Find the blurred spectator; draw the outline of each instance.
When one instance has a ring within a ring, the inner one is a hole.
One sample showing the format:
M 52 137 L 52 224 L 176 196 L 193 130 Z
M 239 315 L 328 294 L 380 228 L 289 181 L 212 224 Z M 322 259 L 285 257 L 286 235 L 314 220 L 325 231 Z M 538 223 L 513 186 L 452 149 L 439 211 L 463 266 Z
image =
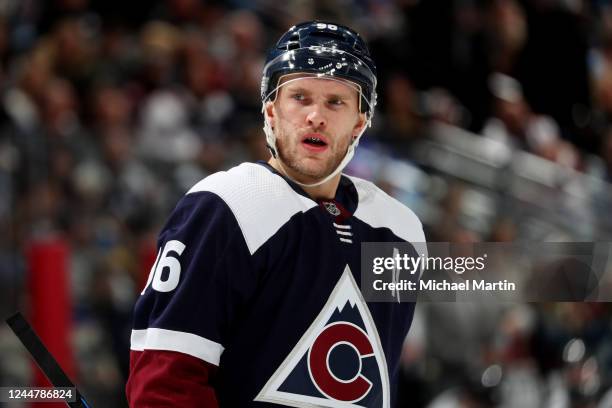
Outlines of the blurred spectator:
M 442 88 L 433 88 L 425 94 L 425 101 L 424 101 L 426 112 L 430 119 L 439 122 L 459 127 L 466 127 L 467 123 L 469 123 L 469 114 L 457 99 L 446 90 Z
M 496 0 L 491 3 L 489 11 L 488 27 L 491 33 L 491 41 L 490 48 L 491 66 L 493 70 L 511 75 L 522 51 L 527 41 L 528 33 L 528 27 L 525 13 L 520 3 L 515 0 Z
M 598 109 L 602 119 L 609 123 L 612 119 L 612 27 L 606 33 L 598 50 L 593 54 L 592 72 L 594 92 L 594 100 Z
M 196 133 L 189 126 L 187 109 L 184 102 L 176 93 L 160 91 L 151 94 L 142 107 L 141 121 L 139 135 L 141 150 L 144 156 L 163 162 L 178 163 L 189 160 L 193 160 L 198 154 L 201 143 Z
M 605 178 L 608 182 L 612 182 L 612 125 L 604 135 L 601 152 L 602 156 L 604 160 L 605 168 Z
M 413 85 L 406 75 L 401 73 L 396 73 L 387 79 L 385 86 L 387 93 L 383 114 L 374 121 L 374 133 L 376 138 L 392 147 L 397 154 L 407 157 L 411 157 L 415 143 L 424 136 L 424 126 L 422 115 L 418 110 L 418 102 L 419 96 Z
M 552 118 L 541 115 L 531 117 L 526 130 L 526 139 L 529 150 L 535 154 L 548 160 L 569 168 L 576 169 L 579 164 L 579 158 L 577 150 L 569 143 L 562 140 L 560 134 L 560 130 L 557 124 Z
M 500 73 L 495 73 L 489 77 L 489 86 L 494 98 L 493 117 L 486 122 L 482 132 L 485 137 L 489 137 L 505 144 L 510 147 L 522 149 L 526 148 L 525 133 L 531 112 L 529 106 L 525 100 L 523 94 L 522 87 L 516 79 Z

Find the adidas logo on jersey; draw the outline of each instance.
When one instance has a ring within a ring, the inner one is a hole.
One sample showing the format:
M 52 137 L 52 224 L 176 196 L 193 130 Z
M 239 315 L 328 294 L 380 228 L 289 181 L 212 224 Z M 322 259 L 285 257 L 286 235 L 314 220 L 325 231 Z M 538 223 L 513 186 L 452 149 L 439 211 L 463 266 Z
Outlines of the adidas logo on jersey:
M 378 334 L 373 319 L 347 264 L 343 273 L 322 310 L 294 348 L 256 397 L 255 401 L 275 403 L 296 407 L 373 407 L 388 408 L 390 404 L 388 369 Z

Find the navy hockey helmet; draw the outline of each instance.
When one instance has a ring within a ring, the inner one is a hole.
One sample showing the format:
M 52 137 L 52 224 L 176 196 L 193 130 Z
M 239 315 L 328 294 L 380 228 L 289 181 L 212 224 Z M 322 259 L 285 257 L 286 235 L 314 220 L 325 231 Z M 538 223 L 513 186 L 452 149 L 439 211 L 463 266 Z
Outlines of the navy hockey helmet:
M 376 101 L 376 68 L 365 43 L 358 33 L 347 27 L 336 24 L 314 21 L 301 23 L 292 27 L 283 35 L 269 52 L 264 66 L 261 87 L 261 98 L 264 103 L 270 100 L 274 100 L 279 80 L 284 75 L 294 73 L 310 73 L 319 76 L 335 77 L 351 81 L 359 86 L 361 95 L 360 104 L 360 111 L 367 114 L 368 119 L 372 118 Z
M 354 136 L 343 158 L 334 171 L 322 179 L 312 184 L 304 184 L 296 180 L 292 181 L 306 187 L 313 187 L 325 183 L 343 170 L 352 158 L 361 136 L 365 130 L 371 123 L 376 103 L 376 67 L 370 56 L 369 50 L 359 34 L 347 27 L 335 24 L 314 21 L 302 23 L 292 27 L 284 34 L 269 52 L 264 66 L 261 86 L 262 112 L 264 112 L 266 102 L 275 100 L 281 77 L 289 74 L 302 73 L 313 75 L 317 77 L 346 81 L 355 85 L 359 93 L 359 110 L 366 115 L 366 122 L 358 135 Z M 278 163 L 282 167 L 282 161 L 277 153 L 276 136 L 266 115 L 264 114 L 264 131 L 268 147 L 273 157 L 278 159 Z

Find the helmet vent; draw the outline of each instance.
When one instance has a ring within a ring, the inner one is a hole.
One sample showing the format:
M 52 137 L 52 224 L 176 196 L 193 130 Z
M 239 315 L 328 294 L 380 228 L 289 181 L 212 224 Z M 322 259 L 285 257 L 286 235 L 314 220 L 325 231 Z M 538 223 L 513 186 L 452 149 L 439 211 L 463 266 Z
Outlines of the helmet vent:
M 292 50 L 300 48 L 300 36 L 298 32 L 292 34 L 290 38 L 289 38 L 281 49 L 290 50 Z
M 299 41 L 288 41 L 286 44 L 286 45 L 285 49 L 289 51 L 290 50 L 294 50 L 300 48 L 300 46 Z

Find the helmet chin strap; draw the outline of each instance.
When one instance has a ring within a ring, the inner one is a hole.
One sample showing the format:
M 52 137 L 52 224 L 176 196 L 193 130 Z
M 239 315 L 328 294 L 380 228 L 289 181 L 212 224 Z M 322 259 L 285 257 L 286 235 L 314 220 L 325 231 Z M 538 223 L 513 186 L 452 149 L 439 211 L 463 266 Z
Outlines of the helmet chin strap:
M 264 115 L 264 124 L 263 128 L 266 138 L 267 145 L 270 150 L 272 155 L 278 162 L 285 176 L 297 184 L 303 187 L 315 187 L 326 183 L 342 171 L 348 164 L 353 157 L 356 148 L 362 135 L 371 124 L 371 118 L 367 116 L 367 121 L 357 136 L 353 138 L 347 149 L 345 156 L 333 172 L 315 183 L 302 183 L 289 176 L 288 172 L 282 162 L 276 144 L 276 137 L 265 111 L 265 100 L 262 105 L 262 112 Z M 294 81 L 299 80 L 303 78 L 296 78 L 282 83 L 279 79 L 279 85 L 270 93 L 266 99 L 271 95 L 277 92 L 280 87 Z M 323 77 L 323 79 L 332 80 L 348 85 L 346 81 L 339 80 L 335 78 Z M 359 105 L 361 105 L 361 89 L 355 85 L 355 89 L 359 92 Z

